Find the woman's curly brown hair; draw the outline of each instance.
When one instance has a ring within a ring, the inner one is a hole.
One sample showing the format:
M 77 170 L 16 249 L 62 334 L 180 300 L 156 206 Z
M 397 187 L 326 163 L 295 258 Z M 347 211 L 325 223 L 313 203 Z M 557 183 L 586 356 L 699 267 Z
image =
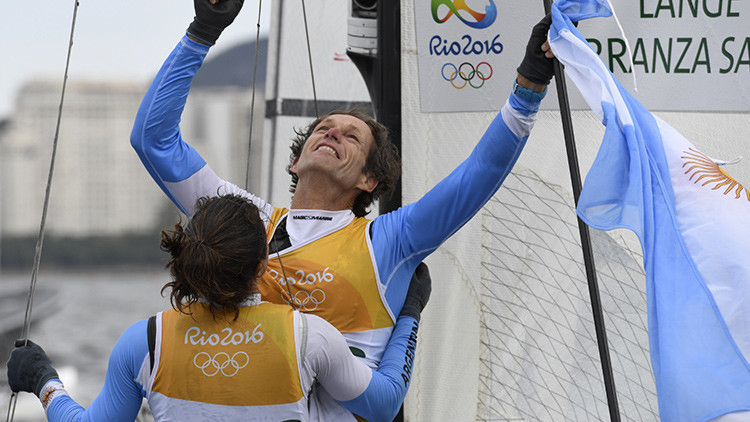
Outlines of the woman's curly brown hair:
M 170 300 L 174 308 L 184 313 L 190 313 L 189 308 L 198 301 L 206 303 L 212 314 L 234 312 L 237 319 L 240 306 L 256 288 L 258 277 L 257 268 L 267 257 L 265 228 L 257 207 L 245 198 L 235 195 L 225 195 L 217 197 L 204 197 L 198 199 L 193 217 L 184 225 L 178 222 L 172 230 L 162 230 L 161 235 L 161 249 L 171 255 L 167 265 L 173 279 L 162 288 L 162 292 L 171 287 Z
M 368 207 L 376 200 L 391 192 L 400 176 L 400 157 L 397 149 L 390 139 L 387 128 L 366 114 L 355 110 L 345 111 L 335 110 L 319 118 L 303 129 L 295 129 L 296 136 L 292 141 L 290 159 L 287 171 L 292 177 L 290 192 L 295 193 L 299 176 L 291 171 L 291 166 L 300 155 L 307 140 L 314 131 L 317 125 L 328 116 L 335 115 L 349 115 L 360 119 L 369 127 L 374 139 L 365 163 L 364 172 L 372 172 L 379 183 L 372 192 L 362 191 L 356 198 L 352 207 L 353 213 L 358 217 L 364 217 L 368 212 Z

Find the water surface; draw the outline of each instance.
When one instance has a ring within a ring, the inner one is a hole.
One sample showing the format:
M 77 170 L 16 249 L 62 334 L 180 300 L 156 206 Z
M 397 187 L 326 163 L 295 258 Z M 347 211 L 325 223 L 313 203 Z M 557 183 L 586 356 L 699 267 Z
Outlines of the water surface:
M 166 270 L 157 269 L 116 269 L 84 271 L 40 271 L 37 281 L 38 288 L 49 287 L 56 289 L 54 304 L 50 305 L 55 310 L 31 328 L 30 338 L 45 349 L 72 397 L 81 405 L 88 406 L 98 393 L 103 384 L 110 351 L 123 331 L 134 322 L 152 315 L 170 307 L 168 299 L 160 296 L 161 287 L 170 280 Z M 36 397 L 28 393 L 22 393 L 19 399 L 14 420 L 18 422 L 45 421 L 44 412 Z M 30 274 L 3 272 L 0 276 L 0 296 L 19 289 L 29 290 Z M 6 416 L 10 391 L 5 380 L 6 367 L 3 361 L 0 366 L 2 384 L 0 388 L 0 415 Z M 35 304 L 32 312 L 45 313 L 44 304 Z M 22 315 L 26 306 L 25 299 L 17 307 Z

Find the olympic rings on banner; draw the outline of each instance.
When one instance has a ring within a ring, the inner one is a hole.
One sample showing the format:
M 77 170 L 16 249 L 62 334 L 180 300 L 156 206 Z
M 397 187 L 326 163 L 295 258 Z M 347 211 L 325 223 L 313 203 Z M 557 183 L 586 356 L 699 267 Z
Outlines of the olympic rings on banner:
M 480 62 L 476 67 L 468 62 L 463 62 L 457 67 L 452 63 L 448 62 L 443 65 L 441 69 L 441 73 L 442 77 L 457 89 L 463 89 L 467 84 L 476 89 L 481 88 L 484 84 L 484 82 L 492 77 L 494 71 L 491 65 L 487 62 Z M 449 76 L 446 76 L 446 67 L 451 67 L 453 71 L 449 68 Z M 481 81 L 476 84 L 471 82 L 476 78 L 475 77 Z M 456 80 L 458 79 L 463 80 L 462 84 L 457 85 Z M 485 68 L 481 68 L 484 64 Z
M 203 374 L 209 377 L 215 376 L 220 372 L 227 377 L 232 377 L 238 373 L 238 371 L 248 365 L 249 361 L 249 356 L 243 351 L 239 351 L 230 356 L 224 352 L 220 352 L 213 356 L 205 352 L 198 353 L 194 358 L 194 363 L 197 368 L 202 370 Z
M 301 290 L 295 293 L 292 299 L 295 305 L 303 310 L 308 312 L 313 311 L 317 309 L 319 305 L 325 301 L 326 296 L 324 291 L 320 289 L 315 289 L 308 293 L 307 291 Z M 285 301 L 289 302 L 284 298 Z

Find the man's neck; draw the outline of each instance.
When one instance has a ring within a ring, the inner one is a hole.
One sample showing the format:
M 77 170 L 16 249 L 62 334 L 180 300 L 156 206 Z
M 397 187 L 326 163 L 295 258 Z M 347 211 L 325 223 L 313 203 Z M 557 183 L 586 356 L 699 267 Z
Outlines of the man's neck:
M 334 186 L 322 183 L 311 183 L 299 179 L 295 192 L 292 199 L 291 209 L 315 209 L 331 211 L 351 210 L 358 191 L 346 192 L 342 192 Z

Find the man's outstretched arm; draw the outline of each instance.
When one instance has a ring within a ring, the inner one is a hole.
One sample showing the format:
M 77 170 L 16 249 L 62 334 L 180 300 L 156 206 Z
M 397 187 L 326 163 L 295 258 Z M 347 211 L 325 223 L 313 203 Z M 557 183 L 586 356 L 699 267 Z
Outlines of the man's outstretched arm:
M 553 73 L 551 60 L 544 49 L 550 20 L 545 18 L 535 26 L 528 43 L 526 55 L 518 69 L 519 75 L 508 100 L 486 131 L 468 158 L 421 198 L 417 201 L 391 213 L 380 216 L 373 223 L 373 241 L 382 281 L 387 288 L 386 299 L 394 312 L 398 311 L 406 290 L 405 281 L 416 265 L 471 219 L 500 187 L 517 160 L 536 120 L 537 111 Z M 400 280 L 392 284 L 391 280 Z
M 243 190 L 219 178 L 196 151 L 183 140 L 179 125 L 181 115 L 184 109 L 193 78 L 203 62 L 209 49 L 225 26 L 233 20 L 242 6 L 242 0 L 194 0 L 196 15 L 186 34 L 170 54 L 163 64 L 140 105 L 131 134 L 131 144 L 138 154 L 144 166 L 157 184 L 182 212 L 190 214 L 198 197 L 218 195 L 220 189 L 224 193 L 233 193 L 248 196 Z M 254 202 L 268 214 L 268 205 L 252 197 Z
M 183 37 L 162 66 L 140 105 L 131 134 L 131 143 L 149 174 L 170 199 L 185 213 L 189 213 L 193 206 L 195 199 L 175 188 L 197 174 L 206 164 L 202 157 L 189 145 L 183 139 L 179 127 L 180 117 L 184 108 L 193 77 L 202 63 L 209 47 Z M 201 178 L 207 190 L 216 189 L 219 178 L 208 169 L 210 173 Z M 197 182 L 191 185 L 202 186 Z

